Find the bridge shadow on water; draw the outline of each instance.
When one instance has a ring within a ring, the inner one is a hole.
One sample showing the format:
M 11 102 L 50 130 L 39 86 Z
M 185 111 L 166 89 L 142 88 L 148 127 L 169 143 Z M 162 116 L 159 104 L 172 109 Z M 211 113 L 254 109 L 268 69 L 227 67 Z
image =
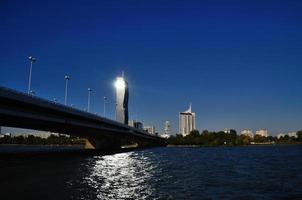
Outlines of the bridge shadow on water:
M 63 157 L 78 157 L 76 156 L 83 157 L 100 156 L 111 155 L 119 153 L 124 153 L 128 152 L 146 150 L 144 149 L 158 148 L 156 147 L 133 147 L 117 149 L 112 150 L 108 149 L 109 150 L 89 149 L 66 149 L 54 150 L 54 149 L 50 151 L 46 150 L 45 149 L 44 151 L 42 146 L 41 151 L 38 150 L 34 151 L 14 152 L 8 151 L 10 152 L 1 152 L 0 150 L 0 158 L 3 159 L 11 158 L 15 159 L 16 158 L 20 159 L 25 158 L 49 158 L 53 157 L 58 158 Z
M 124 148 L 117 150 L 74 150 L 50 152 L 34 152 L 12 153 L 0 153 L 0 169 L 2 172 L 0 183 L 1 192 L 0 193 L 0 199 L 105 199 L 116 199 L 116 197 L 126 197 L 124 199 L 128 199 L 133 195 L 142 195 L 137 191 L 147 188 L 144 193 L 149 192 L 150 187 L 148 181 L 151 177 L 151 173 L 155 173 L 148 157 L 143 155 L 143 150 L 147 150 L 150 155 L 154 155 L 148 151 L 154 148 Z M 114 195 L 112 198 L 108 197 Z

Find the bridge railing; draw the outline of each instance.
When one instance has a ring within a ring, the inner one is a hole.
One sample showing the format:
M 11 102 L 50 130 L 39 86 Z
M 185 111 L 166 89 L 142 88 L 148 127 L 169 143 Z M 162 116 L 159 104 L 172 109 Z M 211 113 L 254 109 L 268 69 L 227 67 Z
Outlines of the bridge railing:
M 5 91 L 18 95 L 25 96 L 34 100 L 37 100 L 42 102 L 49 103 L 56 106 L 66 110 L 66 109 L 72 112 L 78 112 L 79 114 L 81 113 L 85 115 L 89 115 L 89 116 L 94 118 L 99 119 L 105 120 L 111 123 L 121 126 L 123 125 L 124 127 L 134 131 L 136 132 L 140 132 L 145 134 L 152 135 L 154 135 L 142 129 L 137 129 L 128 125 L 122 124 L 118 122 L 107 118 L 97 114 L 91 113 L 87 111 L 84 111 L 75 107 L 74 107 L 57 102 L 42 98 L 34 95 L 19 91 L 9 88 L 1 86 L 0 85 L 0 90 Z
M 50 100 L 39 97 L 32 94 L 30 94 L 23 92 L 19 91 L 9 88 L 1 86 L 0 89 L 5 91 L 9 91 L 10 93 L 14 93 L 19 95 L 26 96 L 29 98 L 35 99 L 41 101 L 53 104 L 54 105 L 58 106 L 64 109 L 70 109 L 68 110 L 78 111 L 83 113 L 100 117 L 101 117 L 105 118 L 103 116 L 89 112 L 85 110 L 82 110 L 78 108 L 68 105 L 63 104 L 59 102 L 57 102 Z

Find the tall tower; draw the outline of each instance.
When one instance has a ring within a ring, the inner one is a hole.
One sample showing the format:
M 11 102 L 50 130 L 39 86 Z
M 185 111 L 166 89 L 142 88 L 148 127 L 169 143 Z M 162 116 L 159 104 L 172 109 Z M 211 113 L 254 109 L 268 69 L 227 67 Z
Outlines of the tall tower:
M 179 113 L 179 133 L 183 135 L 184 136 L 189 135 L 191 131 L 196 129 L 195 118 L 195 113 L 193 112 L 192 111 L 191 105 L 190 105 L 188 110 Z
M 164 133 L 168 135 L 171 135 L 171 125 L 170 121 L 165 121 L 165 124 Z
M 128 124 L 128 104 L 129 94 L 128 87 L 128 83 L 125 79 L 123 73 L 122 76 L 117 77 L 115 84 L 116 90 L 116 120 L 121 123 L 126 124 Z

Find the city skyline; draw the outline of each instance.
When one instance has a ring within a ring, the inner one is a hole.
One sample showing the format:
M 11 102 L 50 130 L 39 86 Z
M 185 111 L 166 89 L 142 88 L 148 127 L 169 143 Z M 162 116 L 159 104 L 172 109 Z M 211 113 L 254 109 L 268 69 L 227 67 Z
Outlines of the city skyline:
M 197 114 L 196 122 L 198 130 L 223 130 L 227 127 L 240 131 L 246 128 L 254 130 L 265 128 L 273 135 L 283 132 L 301 130 L 302 112 L 301 76 L 302 72 L 300 55 L 302 42 L 299 38 L 302 33 L 301 23 L 302 15 L 299 9 L 301 2 L 273 1 L 258 2 L 248 1 L 243 3 L 232 0 L 228 3 L 202 2 L 139 2 L 128 1 L 116 2 L 98 2 L 90 3 L 76 2 L 71 6 L 68 2 L 50 3 L 30 1 L 17 3 L 6 1 L 0 5 L 1 26 L 0 69 L 0 85 L 25 92 L 28 90 L 28 76 L 30 63 L 27 57 L 31 55 L 38 60 L 33 65 L 31 87 L 36 96 L 51 100 L 56 98 L 60 103 L 64 102 L 65 75 L 72 77 L 68 86 L 68 102 L 81 110 L 87 108 L 87 88 L 92 88 L 90 112 L 103 114 L 103 96 L 108 98 L 106 115 L 111 119 L 115 119 L 115 109 L 113 81 L 116 75 L 124 70 L 130 83 L 131 98 L 129 102 L 129 118 L 155 125 L 157 130 L 164 130 L 164 121 L 169 120 L 172 125 L 172 133 L 176 133 L 178 125 L 178 113 L 191 101 L 194 106 L 194 110 Z

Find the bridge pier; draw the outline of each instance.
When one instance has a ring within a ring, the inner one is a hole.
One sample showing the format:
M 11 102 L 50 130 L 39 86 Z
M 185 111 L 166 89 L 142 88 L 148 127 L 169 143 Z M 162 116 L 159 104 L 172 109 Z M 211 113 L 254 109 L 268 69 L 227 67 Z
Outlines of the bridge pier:
M 121 148 L 121 144 L 120 140 L 109 138 L 100 138 L 94 139 L 96 138 L 86 138 L 85 141 L 84 149 L 88 149 L 105 150 L 117 150 Z

